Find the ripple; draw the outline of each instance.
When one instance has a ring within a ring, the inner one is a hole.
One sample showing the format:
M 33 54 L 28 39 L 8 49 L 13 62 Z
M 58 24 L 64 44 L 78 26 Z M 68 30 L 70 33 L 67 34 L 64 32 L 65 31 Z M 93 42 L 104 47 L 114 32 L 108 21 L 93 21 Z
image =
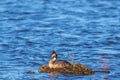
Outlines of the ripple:
M 120 55 L 119 49 L 120 51 L 120 29 L 119 18 L 120 4 L 119 0 L 111 0 L 113 1 L 101 0 L 97 1 L 93 0 L 80 1 L 70 0 L 71 1 L 63 0 L 59 1 L 55 0 L 56 1 L 48 0 L 44 1 L 42 0 L 26 1 L 6 0 L 1 2 L 0 3 L 1 7 L 0 8 L 0 18 L 1 16 L 0 23 L 1 21 L 0 28 L 0 55 L 1 53 L 0 60 L 0 73 L 2 77 L 0 79 L 7 80 L 24 80 L 28 79 L 32 80 L 41 79 L 47 80 L 48 79 L 58 79 L 58 80 L 70 78 L 71 80 L 76 79 L 84 79 L 82 80 L 95 79 L 99 80 L 108 79 L 119 80 L 119 66 L 120 61 L 119 59 Z M 83 76 L 61 75 L 55 78 L 51 78 L 49 74 L 43 73 L 39 73 L 38 68 L 43 64 L 48 64 L 49 60 L 50 60 L 49 56 L 52 50 L 56 50 L 59 55 L 59 58 L 71 61 L 68 56 L 70 52 L 73 56 L 75 61 L 86 65 L 96 70 L 109 69 L 107 70 L 111 72 L 109 74 L 97 73 L 93 75 Z M 28 72 L 36 74 L 26 74 Z

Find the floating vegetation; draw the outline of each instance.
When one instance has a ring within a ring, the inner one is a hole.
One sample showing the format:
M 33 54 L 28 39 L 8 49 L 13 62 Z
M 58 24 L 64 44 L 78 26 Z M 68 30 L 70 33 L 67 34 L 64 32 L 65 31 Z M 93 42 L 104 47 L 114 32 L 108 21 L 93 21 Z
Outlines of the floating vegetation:
M 40 67 L 39 70 L 40 72 L 44 72 L 49 73 L 54 72 L 59 73 L 63 73 L 77 75 L 87 75 L 94 74 L 94 71 L 91 69 L 82 64 L 78 63 L 76 64 L 75 64 L 71 66 L 63 68 L 52 69 L 50 68 L 46 65 L 42 65 L 41 69 Z

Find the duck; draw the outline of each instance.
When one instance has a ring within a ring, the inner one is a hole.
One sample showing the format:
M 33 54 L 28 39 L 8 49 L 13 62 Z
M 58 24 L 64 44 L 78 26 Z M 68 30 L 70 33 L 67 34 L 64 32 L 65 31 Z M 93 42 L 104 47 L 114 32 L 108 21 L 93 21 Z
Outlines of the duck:
M 48 66 L 50 69 L 59 69 L 62 68 L 60 69 L 64 68 L 72 66 L 73 65 L 69 62 L 65 60 L 57 60 L 57 54 L 54 50 L 51 54 L 52 59 L 49 61 Z

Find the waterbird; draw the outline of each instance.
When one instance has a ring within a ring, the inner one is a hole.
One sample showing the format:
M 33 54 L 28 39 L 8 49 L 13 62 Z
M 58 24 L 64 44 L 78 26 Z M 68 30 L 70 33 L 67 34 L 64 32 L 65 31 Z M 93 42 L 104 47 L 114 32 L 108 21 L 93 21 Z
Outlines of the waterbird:
M 64 68 L 72 66 L 73 65 L 69 62 L 65 60 L 57 60 L 57 54 L 54 50 L 51 54 L 52 58 L 49 62 L 48 65 L 49 68 L 57 69 L 60 68 Z

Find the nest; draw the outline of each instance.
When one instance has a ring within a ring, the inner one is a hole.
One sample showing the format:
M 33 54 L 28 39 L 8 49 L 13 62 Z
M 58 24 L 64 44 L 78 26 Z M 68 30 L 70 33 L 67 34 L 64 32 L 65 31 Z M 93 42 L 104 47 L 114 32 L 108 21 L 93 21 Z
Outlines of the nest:
M 59 69 L 52 69 L 45 65 L 42 65 L 41 69 L 40 67 L 39 70 L 40 72 L 44 72 L 49 73 L 53 72 L 62 73 L 70 74 L 77 75 L 87 75 L 94 74 L 94 71 L 91 69 L 82 64 L 78 63 L 76 64 L 75 64 L 71 66 Z

